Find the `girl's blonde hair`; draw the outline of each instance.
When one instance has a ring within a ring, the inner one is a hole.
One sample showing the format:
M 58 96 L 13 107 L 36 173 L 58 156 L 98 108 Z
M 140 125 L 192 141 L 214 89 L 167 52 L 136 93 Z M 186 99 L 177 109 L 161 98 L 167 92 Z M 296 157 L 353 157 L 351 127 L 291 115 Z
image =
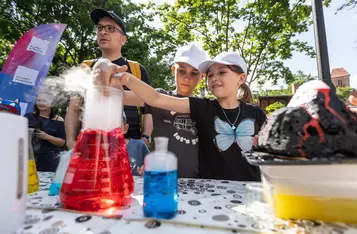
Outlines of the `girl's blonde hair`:
M 243 83 L 240 87 L 237 94 L 237 98 L 241 101 L 245 102 L 246 103 L 253 104 L 253 96 L 251 91 L 249 87 L 246 83 Z

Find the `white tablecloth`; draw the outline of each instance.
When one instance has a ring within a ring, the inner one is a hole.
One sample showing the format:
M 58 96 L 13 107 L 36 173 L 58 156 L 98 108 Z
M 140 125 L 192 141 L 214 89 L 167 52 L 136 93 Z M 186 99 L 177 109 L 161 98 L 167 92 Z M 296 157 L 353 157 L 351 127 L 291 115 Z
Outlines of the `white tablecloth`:
M 115 213 L 115 217 L 111 219 L 95 215 L 61 210 L 58 196 L 48 196 L 48 189 L 54 173 L 39 173 L 40 185 L 39 191 L 29 195 L 25 224 L 17 233 L 30 234 L 58 234 L 73 233 L 77 234 L 86 233 L 104 234 L 125 233 L 131 234 L 152 233 L 160 234 L 191 233 L 241 233 L 262 232 L 266 233 L 273 232 L 296 233 L 357 233 L 357 225 L 327 224 L 320 222 L 298 220 L 290 221 L 277 219 L 267 214 L 259 217 L 252 216 L 245 213 L 246 183 L 233 181 L 179 179 L 179 212 L 173 220 L 148 220 L 143 217 L 142 207 L 143 179 L 135 176 L 135 192 L 130 206 L 122 208 Z

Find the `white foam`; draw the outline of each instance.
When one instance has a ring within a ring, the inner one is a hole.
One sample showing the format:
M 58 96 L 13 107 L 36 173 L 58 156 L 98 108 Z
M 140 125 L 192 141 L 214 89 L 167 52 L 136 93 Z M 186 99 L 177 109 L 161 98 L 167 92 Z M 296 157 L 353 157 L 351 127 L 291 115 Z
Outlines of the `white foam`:
M 93 87 L 86 91 L 85 99 L 84 116 L 83 114 L 84 122 L 83 129 L 99 129 L 107 131 L 110 131 L 116 128 L 121 127 L 122 122 L 123 102 L 123 94 L 120 90 L 113 88 L 106 88 L 110 93 L 107 97 L 103 93 L 103 87 Z
M 80 67 L 76 67 L 70 69 L 66 71 L 61 75 L 64 80 L 64 90 L 69 93 L 74 92 L 79 94 L 83 97 L 87 89 L 93 87 L 93 83 L 92 72 L 88 69 Z

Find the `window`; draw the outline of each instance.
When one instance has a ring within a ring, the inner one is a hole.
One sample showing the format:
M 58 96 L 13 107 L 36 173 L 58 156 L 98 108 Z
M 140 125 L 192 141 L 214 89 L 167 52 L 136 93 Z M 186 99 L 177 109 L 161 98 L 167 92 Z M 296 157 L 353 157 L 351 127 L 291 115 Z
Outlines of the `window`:
M 338 81 L 338 87 L 342 87 L 343 85 L 343 83 L 341 79 L 339 80 Z

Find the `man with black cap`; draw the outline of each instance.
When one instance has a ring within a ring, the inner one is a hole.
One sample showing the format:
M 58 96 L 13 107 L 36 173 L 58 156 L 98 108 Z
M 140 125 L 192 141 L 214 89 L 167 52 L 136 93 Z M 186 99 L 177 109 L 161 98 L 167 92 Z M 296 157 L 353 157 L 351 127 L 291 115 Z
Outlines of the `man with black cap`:
M 149 84 L 148 74 L 143 66 L 137 62 L 128 60 L 122 56 L 121 49 L 127 43 L 126 29 L 125 25 L 121 19 L 116 15 L 114 11 L 108 11 L 99 8 L 92 11 L 90 15 L 92 20 L 96 26 L 97 38 L 97 42 L 102 52 L 102 58 L 108 59 L 119 66 L 128 65 L 128 71 L 141 80 Z M 143 139 L 148 144 L 153 127 L 151 114 L 145 114 L 145 110 L 146 109 L 128 106 L 124 106 L 124 108 L 129 126 L 130 126 L 126 137 L 137 139 Z M 67 146 L 70 150 L 74 147 L 77 135 L 80 129 L 80 117 L 82 101 L 81 98 L 76 97 L 72 97 L 70 102 L 65 120 L 65 125 L 67 141 Z M 82 62 L 81 66 L 87 66 L 92 68 L 98 59 L 86 60 Z M 142 123 L 143 127 L 141 132 L 141 125 L 140 127 L 142 113 L 143 115 Z

